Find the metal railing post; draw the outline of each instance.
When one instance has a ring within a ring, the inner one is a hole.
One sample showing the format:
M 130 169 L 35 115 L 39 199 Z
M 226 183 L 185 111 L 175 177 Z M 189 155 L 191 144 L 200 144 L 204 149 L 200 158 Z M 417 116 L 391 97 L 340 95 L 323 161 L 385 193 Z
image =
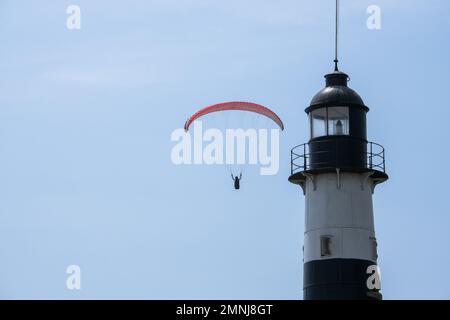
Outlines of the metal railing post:
M 293 163 L 292 165 L 293 157 L 293 149 L 291 149 L 291 164 L 290 162 L 291 168 L 291 176 L 293 173 Z
M 303 144 L 303 150 L 304 166 L 304 170 L 307 170 L 306 165 L 307 165 L 306 158 L 306 144 Z

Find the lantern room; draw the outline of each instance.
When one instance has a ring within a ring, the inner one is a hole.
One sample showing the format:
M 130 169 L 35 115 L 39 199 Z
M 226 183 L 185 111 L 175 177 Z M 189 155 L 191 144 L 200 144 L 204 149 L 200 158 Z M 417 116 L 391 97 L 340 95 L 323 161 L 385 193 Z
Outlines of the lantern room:
M 348 78 L 347 74 L 340 72 L 334 72 L 325 76 L 326 80 L 326 87 L 317 93 L 312 100 L 310 106 L 305 110 L 309 117 L 310 135 L 311 140 L 325 137 L 332 138 L 336 136 L 343 136 L 366 140 L 367 136 L 366 121 L 366 113 L 370 110 L 364 104 L 360 96 L 353 90 L 347 86 Z
M 348 75 L 339 71 L 335 71 L 325 76 L 326 86 L 315 95 L 306 111 L 309 122 L 309 141 L 294 148 L 291 152 L 291 182 L 302 184 L 304 180 L 304 174 L 330 171 L 369 172 L 375 171 L 383 179 L 388 178 L 384 173 L 384 150 L 382 146 L 367 141 L 367 132 L 366 117 L 369 110 L 357 92 L 348 87 Z

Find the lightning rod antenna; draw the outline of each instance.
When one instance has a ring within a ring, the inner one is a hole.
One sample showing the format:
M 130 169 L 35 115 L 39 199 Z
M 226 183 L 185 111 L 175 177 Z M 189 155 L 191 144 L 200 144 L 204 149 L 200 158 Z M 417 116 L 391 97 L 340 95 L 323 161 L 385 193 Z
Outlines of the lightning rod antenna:
M 339 0 L 336 0 L 336 10 L 335 23 L 336 21 L 335 28 L 335 57 L 334 61 L 335 65 L 335 70 L 336 72 L 339 71 L 338 66 L 338 62 L 339 62 L 338 58 L 339 50 L 338 52 L 339 44 L 339 9 L 340 5 L 339 4 Z

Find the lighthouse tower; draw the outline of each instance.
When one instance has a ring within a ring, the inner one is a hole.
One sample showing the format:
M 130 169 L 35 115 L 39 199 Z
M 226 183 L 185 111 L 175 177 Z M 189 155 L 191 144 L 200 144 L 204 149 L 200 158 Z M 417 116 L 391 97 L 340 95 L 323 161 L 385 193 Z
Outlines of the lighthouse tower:
M 382 146 L 367 140 L 366 117 L 369 109 L 358 94 L 348 86 L 348 75 L 338 70 L 338 46 L 339 0 L 336 0 L 336 25 L 335 68 L 333 72 L 325 76 L 326 86 L 315 95 L 306 111 L 309 119 L 310 139 L 307 143 L 294 147 L 291 151 L 291 174 L 288 181 L 300 185 L 305 196 L 305 227 L 303 252 L 304 270 L 303 299 L 382 299 L 379 270 L 377 264 L 377 240 L 375 236 L 372 196 L 376 186 L 388 179 L 385 169 L 385 152 Z
M 366 115 L 369 109 L 358 94 L 347 86 L 348 75 L 338 71 L 336 66 L 336 71 L 325 76 L 327 86 L 314 96 L 309 107 L 305 110 L 309 118 L 310 142 L 294 147 L 291 152 L 291 174 L 288 181 L 300 185 L 306 198 L 304 245 L 303 249 L 304 269 L 304 299 L 381 299 L 379 273 L 377 265 L 377 241 L 375 235 L 372 196 L 376 186 L 388 179 L 385 169 L 384 149 L 381 145 L 367 141 Z

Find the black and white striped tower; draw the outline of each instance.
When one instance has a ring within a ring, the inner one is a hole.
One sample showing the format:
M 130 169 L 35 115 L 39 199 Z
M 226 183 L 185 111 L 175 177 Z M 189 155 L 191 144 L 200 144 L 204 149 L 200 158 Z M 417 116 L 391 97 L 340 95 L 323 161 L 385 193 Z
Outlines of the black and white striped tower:
M 317 93 L 305 111 L 309 115 L 310 141 L 293 148 L 291 152 L 291 173 L 289 181 L 302 187 L 305 198 L 305 226 L 303 254 L 304 264 L 304 299 L 381 299 L 379 272 L 377 265 L 377 241 L 375 236 L 372 197 L 376 185 L 388 180 L 385 168 L 384 147 L 367 140 L 366 115 L 369 109 L 358 94 L 348 86 L 348 74 L 338 71 L 336 54 L 335 71 L 326 75 L 326 87 Z

